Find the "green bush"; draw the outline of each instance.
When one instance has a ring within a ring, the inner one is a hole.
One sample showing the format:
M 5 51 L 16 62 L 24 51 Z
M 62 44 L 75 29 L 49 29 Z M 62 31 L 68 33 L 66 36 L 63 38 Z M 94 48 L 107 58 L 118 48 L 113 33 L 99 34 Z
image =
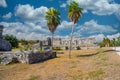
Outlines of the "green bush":
M 63 50 L 59 47 L 54 47 L 53 50 Z
M 15 36 L 11 35 L 6 35 L 8 34 L 4 35 L 3 34 L 3 39 L 10 42 L 13 48 L 17 48 L 18 46 L 18 40 Z

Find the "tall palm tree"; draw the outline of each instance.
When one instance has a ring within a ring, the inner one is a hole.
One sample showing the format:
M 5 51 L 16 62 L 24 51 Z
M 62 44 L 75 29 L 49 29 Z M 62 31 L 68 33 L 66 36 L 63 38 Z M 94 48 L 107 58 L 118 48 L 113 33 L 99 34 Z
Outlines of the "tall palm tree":
M 80 16 L 81 18 L 83 8 L 79 7 L 79 4 L 77 2 L 73 1 L 72 1 L 68 7 L 68 16 L 71 20 L 73 23 L 71 35 L 70 44 L 69 57 L 70 59 L 71 55 L 71 51 L 72 45 L 71 46 L 72 42 L 73 35 L 74 29 L 74 25 L 78 20 L 79 22 Z
M 52 44 L 51 45 L 53 50 L 53 39 L 54 33 L 57 27 L 60 23 L 60 15 L 59 11 L 53 8 L 50 8 L 46 13 L 45 18 L 46 16 L 47 21 L 47 25 L 49 29 L 52 34 Z

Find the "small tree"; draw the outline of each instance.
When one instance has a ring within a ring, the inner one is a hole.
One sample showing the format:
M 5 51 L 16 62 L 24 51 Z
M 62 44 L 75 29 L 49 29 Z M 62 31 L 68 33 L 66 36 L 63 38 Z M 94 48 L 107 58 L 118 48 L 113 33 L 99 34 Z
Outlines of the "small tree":
M 51 45 L 53 50 L 53 39 L 54 33 L 57 27 L 60 23 L 60 15 L 59 11 L 53 8 L 50 8 L 46 13 L 45 18 L 46 16 L 47 21 L 47 25 L 49 29 L 52 34 L 52 44 Z

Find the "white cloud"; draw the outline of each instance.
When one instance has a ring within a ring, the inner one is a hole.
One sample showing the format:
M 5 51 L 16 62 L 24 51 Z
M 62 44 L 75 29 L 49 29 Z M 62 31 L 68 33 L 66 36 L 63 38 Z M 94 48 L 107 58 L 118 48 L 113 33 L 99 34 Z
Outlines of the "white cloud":
M 0 0 L 0 7 L 7 7 L 6 0 Z
M 59 26 L 58 25 L 58 30 L 61 30 L 71 28 L 72 24 L 72 22 L 64 21 L 63 20 Z
M 116 13 L 117 18 L 120 20 L 120 6 L 118 10 Z
M 77 27 L 77 30 L 79 31 L 76 31 L 82 35 L 82 34 L 85 35 L 83 34 L 90 35 L 103 33 L 108 33 L 106 34 L 117 32 L 117 30 L 112 27 L 108 25 L 101 25 L 96 22 L 97 21 L 91 20 L 87 22 L 86 22 L 82 25 Z
M 43 6 L 42 6 L 38 8 L 33 8 L 35 7 L 28 4 L 24 5 L 20 5 L 20 4 L 15 8 L 16 12 L 15 15 L 26 21 L 38 22 L 42 22 L 45 21 L 45 14 L 48 10 L 48 8 Z
M 10 11 L 8 14 L 1 16 L 5 19 L 7 19 L 11 18 L 12 14 Z
M 61 35 L 69 35 L 71 30 L 72 24 L 72 22 L 64 21 L 63 20 L 59 26 L 58 25 L 56 32 L 55 30 L 55 34 L 56 34 L 59 35 L 57 34 Z M 65 34 L 63 34 L 63 33 L 64 33 Z
M 26 39 L 31 40 L 42 39 L 47 38 L 45 36 L 50 34 L 50 33 L 47 28 L 48 27 L 43 27 L 37 24 L 36 24 L 29 22 L 30 23 L 26 22 L 24 24 L 19 22 L 9 22 L 11 23 L 5 22 L 0 22 L 1 25 L 4 25 L 4 29 L 3 34 L 15 35 L 18 39 Z
M 78 2 L 81 7 L 82 7 L 86 10 L 91 10 L 93 14 L 102 15 L 109 15 L 113 14 L 120 13 L 120 4 L 115 3 L 113 0 L 74 0 L 74 1 Z M 68 4 L 73 0 L 68 0 L 68 2 L 67 0 Z M 118 13 L 118 11 L 119 11 L 119 12 Z M 120 17 L 120 16 L 119 15 L 119 17 Z
M 120 36 L 120 33 L 116 33 L 118 34 L 108 35 L 107 34 L 107 38 L 111 39 L 116 38 Z
M 66 8 L 67 4 L 63 3 L 60 5 L 60 7 L 65 8 Z
M 104 34 L 97 34 L 99 35 L 93 35 L 88 37 L 91 38 L 95 38 L 97 42 L 101 42 L 103 39 L 104 38 L 105 38 Z
M 120 33 L 116 33 L 116 34 L 104 36 L 106 35 L 102 34 L 101 34 L 89 36 L 89 38 L 93 38 L 94 37 L 95 38 L 97 42 L 101 42 L 103 39 L 104 38 L 109 38 L 111 40 L 114 38 L 116 38 L 120 36 Z

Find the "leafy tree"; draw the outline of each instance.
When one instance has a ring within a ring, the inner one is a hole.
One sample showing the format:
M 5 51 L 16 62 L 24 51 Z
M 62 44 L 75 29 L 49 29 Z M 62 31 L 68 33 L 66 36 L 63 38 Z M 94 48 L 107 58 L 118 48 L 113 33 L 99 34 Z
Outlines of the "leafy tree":
M 28 41 L 24 39 L 20 39 L 22 40 L 18 41 L 22 44 L 20 45 L 28 45 Z
M 117 39 L 117 46 L 120 46 L 120 35 Z
M 74 25 L 78 20 L 79 22 L 80 16 L 81 18 L 83 8 L 79 7 L 79 4 L 77 2 L 73 1 L 72 1 L 68 7 L 68 16 L 73 23 L 71 35 L 70 46 L 69 59 L 71 56 L 71 52 L 72 44 L 71 46 L 72 42 L 73 35 L 74 29 Z
M 108 38 L 103 38 L 103 40 L 104 41 L 100 42 L 99 46 L 100 44 L 100 47 L 111 47 L 115 46 L 115 40 L 113 40 L 115 39 L 111 40 Z
M 57 27 L 60 23 L 60 15 L 59 11 L 53 8 L 50 8 L 46 13 L 45 18 L 46 16 L 47 21 L 47 25 L 49 29 L 52 34 L 52 50 L 53 48 L 53 36 L 55 31 Z
M 15 36 L 11 35 L 6 35 L 8 34 L 4 35 L 3 34 L 3 39 L 9 41 L 11 43 L 12 47 L 17 48 L 18 46 L 18 40 Z

